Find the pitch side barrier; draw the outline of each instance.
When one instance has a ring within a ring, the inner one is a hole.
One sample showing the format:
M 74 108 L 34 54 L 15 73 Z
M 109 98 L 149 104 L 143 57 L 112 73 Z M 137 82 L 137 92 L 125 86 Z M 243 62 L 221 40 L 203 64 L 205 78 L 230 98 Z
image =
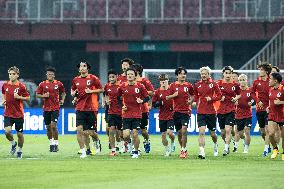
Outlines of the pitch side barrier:
M 25 134 L 45 134 L 46 130 L 43 117 L 41 108 L 28 108 L 23 111 L 25 112 L 24 131 Z M 71 108 L 64 108 L 60 110 L 60 116 L 57 124 L 59 133 L 62 135 L 67 134 L 76 134 L 76 117 L 75 110 Z M 148 129 L 150 134 L 160 134 L 159 127 L 158 110 L 154 109 L 150 111 L 149 129 Z M 196 115 L 196 111 L 197 110 L 193 109 L 188 129 L 188 133 L 192 135 L 197 135 L 198 133 L 197 119 Z M 100 109 L 97 117 L 98 133 L 101 134 L 105 134 L 106 126 L 104 117 L 105 117 L 104 109 Z M 259 135 L 259 126 L 258 126 L 255 114 L 255 109 L 253 109 L 252 127 L 251 132 L 252 135 Z M 4 112 L 3 108 L 0 108 L 0 133 L 3 134 L 4 132 Z M 220 129 L 217 122 L 217 133 L 220 133 Z M 208 130 L 207 133 L 208 135 Z

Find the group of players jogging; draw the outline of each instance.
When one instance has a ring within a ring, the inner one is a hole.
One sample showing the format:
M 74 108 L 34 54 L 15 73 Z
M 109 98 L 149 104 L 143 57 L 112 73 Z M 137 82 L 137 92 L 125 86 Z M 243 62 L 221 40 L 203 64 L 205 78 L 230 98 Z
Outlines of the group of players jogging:
M 200 73 L 201 79 L 194 84 L 186 82 L 187 70 L 179 66 L 175 71 L 176 81 L 170 84 L 168 74 L 159 74 L 160 87 L 156 90 L 147 78 L 142 77 L 143 67 L 129 58 L 121 60 L 123 73 L 119 75 L 113 70 L 108 71 L 108 83 L 103 87 L 99 78 L 89 73 L 91 66 L 87 61 L 81 61 L 77 66 L 79 73 L 72 81 L 71 93 L 76 112 L 77 140 L 80 148 L 79 153 L 81 159 L 101 151 L 101 145 L 97 131 L 97 116 L 99 104 L 99 94 L 103 92 L 102 105 L 106 108 L 105 116 L 109 141 L 110 156 L 115 156 L 120 153 L 129 152 L 133 158 L 138 158 L 140 154 L 139 146 L 140 142 L 138 135 L 140 130 L 144 139 L 144 153 L 149 153 L 151 149 L 149 135 L 147 130 L 150 108 L 159 108 L 159 126 L 162 137 L 162 143 L 165 149 L 164 155 L 169 156 L 176 150 L 174 129 L 175 129 L 180 147 L 180 158 L 188 157 L 187 144 L 187 131 L 192 107 L 197 107 L 197 122 L 199 130 L 199 151 L 198 158 L 205 159 L 205 133 L 207 127 L 213 142 L 213 155 L 218 157 L 218 139 L 216 133 L 217 119 L 221 130 L 221 137 L 224 143 L 223 157 L 230 153 L 230 142 L 234 142 L 233 152 L 237 152 L 240 139 L 243 139 L 244 153 L 249 153 L 250 137 L 250 130 L 252 123 L 252 106 L 256 105 L 256 115 L 262 137 L 265 142 L 263 156 L 267 156 L 271 151 L 270 144 L 273 150 L 270 158 L 274 159 L 278 156 L 280 140 L 282 137 L 282 148 L 284 149 L 284 89 L 279 68 L 263 61 L 259 66 L 259 76 L 253 83 L 251 87 L 248 86 L 248 75 L 235 73 L 231 66 L 225 66 L 222 70 L 223 78 L 217 81 L 212 80 L 209 67 L 200 67 Z M 16 154 L 18 158 L 22 158 L 22 150 L 24 142 L 23 129 L 24 118 L 23 101 L 29 101 L 29 94 L 24 84 L 18 81 L 20 70 L 15 66 L 8 69 L 9 80 L 3 84 L 2 88 L 4 111 L 4 124 L 6 137 L 11 143 L 11 154 Z M 48 67 L 46 71 L 46 80 L 41 82 L 36 90 L 37 97 L 43 99 L 43 114 L 47 132 L 47 136 L 50 142 L 49 152 L 58 152 L 58 132 L 56 124 L 59 116 L 60 106 L 64 104 L 66 95 L 64 86 L 61 82 L 55 79 L 56 68 Z M 13 124 L 17 133 L 18 141 L 15 141 L 12 132 Z M 93 142 L 90 146 L 90 137 Z M 284 151 L 281 158 L 284 160 Z M 166 140 L 168 135 L 170 141 Z

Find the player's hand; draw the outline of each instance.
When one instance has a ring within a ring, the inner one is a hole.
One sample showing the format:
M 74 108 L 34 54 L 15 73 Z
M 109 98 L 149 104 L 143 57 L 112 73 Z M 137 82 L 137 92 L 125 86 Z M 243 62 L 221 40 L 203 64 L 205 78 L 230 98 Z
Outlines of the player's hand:
M 90 88 L 86 88 L 85 91 L 88 95 L 89 94 L 93 92 L 92 91 Z
M 267 107 L 266 110 L 267 113 L 269 113 L 269 107 Z
M 274 99 L 274 104 L 277 105 L 281 105 L 281 102 L 277 97 L 275 101 Z
M 263 105 L 262 101 L 259 101 L 258 106 L 261 110 L 262 109 L 264 108 Z
M 192 104 L 192 107 L 196 107 L 197 105 L 196 101 L 195 103 L 194 101 Z
M 75 105 L 77 102 L 77 98 L 76 97 L 72 100 L 72 104 Z
M 7 105 L 6 104 L 6 100 L 5 100 L 2 102 L 3 106 Z
M 251 106 L 252 106 L 252 102 L 249 102 L 248 105 Z
M 235 102 L 234 103 L 237 107 L 238 104 L 238 100 Z
M 127 111 L 127 108 L 124 104 L 122 107 L 122 111 Z
M 71 90 L 71 96 L 73 96 L 73 98 L 78 91 L 77 88 L 75 91 Z
M 108 97 L 106 98 L 105 99 L 105 103 L 108 105 L 110 105 L 111 101 Z
M 60 100 L 60 105 L 61 107 L 64 103 L 64 100 Z
M 143 100 L 139 98 L 136 98 L 136 102 L 139 104 L 142 104 L 143 102 Z
M 22 96 L 18 95 L 18 93 L 14 93 L 14 98 L 17 99 L 21 99 L 19 98 Z
M 204 98 L 208 101 L 206 102 L 208 102 L 212 100 L 211 97 L 208 96 Z
M 235 97 L 230 100 L 235 103 L 238 99 Z
M 49 92 L 47 92 L 42 95 L 44 99 L 45 98 L 49 98 Z
M 225 99 L 225 95 L 224 97 L 223 95 L 220 101 L 222 101 L 222 103 Z

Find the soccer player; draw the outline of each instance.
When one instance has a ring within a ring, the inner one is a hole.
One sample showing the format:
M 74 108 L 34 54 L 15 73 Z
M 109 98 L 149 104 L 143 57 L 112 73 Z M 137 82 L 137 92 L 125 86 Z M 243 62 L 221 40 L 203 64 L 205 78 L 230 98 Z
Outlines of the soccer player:
M 171 94 L 166 97 L 166 101 L 167 100 L 173 99 L 173 110 L 174 112 L 173 117 L 176 130 L 178 134 L 178 138 L 181 149 L 179 158 L 186 158 L 188 154 L 186 146 L 187 146 L 187 129 L 191 113 L 191 104 L 193 100 L 193 94 L 194 96 L 193 87 L 189 82 L 186 82 L 186 77 L 187 71 L 184 67 L 180 67 L 175 70 L 175 74 L 177 77 L 177 81 L 171 84 L 170 86 Z
M 263 151 L 263 156 L 266 157 L 268 153 L 270 153 L 271 150 L 269 146 L 270 143 L 268 135 L 266 135 L 266 129 L 268 122 L 267 118 L 268 116 L 266 109 L 269 105 L 269 76 L 271 72 L 272 68 L 272 66 L 268 63 L 264 62 L 259 65 L 258 64 L 259 73 L 259 77 L 253 82 L 252 91 L 255 92 L 256 96 L 256 115 L 262 137 L 265 142 L 264 153 Z
M 129 58 L 125 58 L 121 60 L 121 65 L 123 73 L 122 74 L 118 76 L 118 80 L 120 83 L 127 82 L 127 79 L 126 70 L 131 67 L 134 63 L 134 60 L 133 60 Z
M 119 83 L 117 80 L 117 74 L 115 71 L 111 70 L 108 73 L 108 80 L 109 82 L 105 85 L 104 90 L 106 104 L 109 108 L 108 107 L 108 112 L 109 140 L 111 149 L 110 156 L 114 156 L 117 155 L 116 152 L 115 140 L 116 138 L 120 139 L 121 134 L 122 130 L 122 117 L 121 119 L 122 108 L 121 104 L 118 101 L 118 93 Z
M 171 93 L 170 89 L 169 88 L 169 80 L 168 75 L 162 73 L 159 77 L 160 84 L 160 88 L 156 90 L 153 96 L 152 101 L 153 107 L 158 108 L 159 108 L 159 125 L 160 131 L 162 134 L 162 142 L 165 148 L 165 155 L 166 157 L 171 155 L 171 153 L 175 151 L 175 141 L 174 143 L 175 137 L 174 133 L 173 110 L 173 100 L 166 100 L 166 96 L 170 95 Z M 167 138 L 167 133 L 171 141 L 170 146 Z
M 231 132 L 233 138 L 232 138 L 234 146 L 233 152 L 236 152 L 237 149 L 235 143 L 236 140 L 239 140 L 239 137 L 237 127 L 238 126 L 234 125 Z M 238 83 L 238 81 L 239 73 L 235 71 L 233 71 L 232 74 L 232 80 L 237 83 Z
M 11 142 L 11 148 L 10 152 L 13 156 L 17 149 L 17 143 L 19 148 L 17 152 L 17 158 L 22 158 L 22 150 L 24 142 L 23 129 L 24 118 L 23 101 L 30 101 L 30 96 L 24 84 L 18 81 L 18 78 L 20 73 L 19 69 L 15 66 L 8 68 L 9 81 L 5 82 L 2 87 L 2 100 L 4 107 L 4 119 L 5 135 L 7 139 Z M 12 127 L 15 123 L 15 129 L 17 133 L 18 144 L 14 139 L 12 132 Z
M 46 70 L 46 74 L 47 78 L 46 80 L 41 82 L 36 90 L 36 96 L 39 98 L 43 98 L 43 107 L 44 113 L 43 111 L 45 125 L 46 125 L 47 132 L 47 136 L 50 142 L 49 152 L 56 152 L 59 150 L 58 145 L 58 136 L 57 121 L 58 121 L 60 105 L 63 105 L 65 100 L 66 95 L 64 86 L 63 85 L 61 81 L 55 80 L 55 75 L 56 69 L 52 67 L 48 67 Z
M 269 138 L 271 143 L 273 147 L 273 152 L 271 156 L 271 159 L 275 159 L 278 155 L 279 152 L 276 141 L 276 137 L 275 135 L 278 130 L 278 127 L 281 127 L 282 139 L 282 147 L 283 149 L 282 160 L 284 160 L 284 126 L 283 128 L 284 122 L 284 115 L 283 117 L 284 110 L 283 112 L 284 104 L 284 87 L 280 84 L 282 81 L 282 76 L 278 73 L 272 73 L 269 80 L 269 85 L 271 88 L 269 94 L 269 107 L 267 108 L 268 116 L 268 125 L 267 129 Z
M 197 106 L 197 121 L 199 129 L 199 140 L 198 138 L 200 152 L 199 153 L 198 158 L 205 159 L 205 132 L 206 126 L 210 130 L 210 134 L 214 145 L 214 156 L 218 156 L 218 148 L 216 130 L 216 122 L 217 120 L 216 115 L 216 111 L 214 107 L 213 103 L 221 99 L 221 92 L 217 83 L 212 80 L 210 75 L 211 69 L 208 67 L 201 67 L 200 70 L 201 80 L 194 84 L 194 101 L 193 106 Z
M 239 82 L 241 91 L 240 92 L 240 97 L 236 102 L 236 116 L 235 114 L 237 129 L 238 133 L 240 137 L 235 141 L 235 146 L 237 150 L 238 146 L 238 143 L 240 138 L 244 140 L 244 149 L 243 153 L 248 153 L 250 142 L 251 141 L 250 134 L 250 130 L 252 123 L 252 111 L 251 106 L 255 104 L 255 94 L 248 86 L 247 76 L 245 74 L 241 74 L 239 77 Z
M 143 141 L 145 152 L 148 153 L 150 152 L 150 142 L 149 135 L 147 129 L 149 117 L 149 104 L 147 103 L 143 103 L 142 109 L 142 113 L 141 126 L 140 125 L 142 135 L 144 139 L 144 143 Z M 136 69 L 137 73 L 136 82 L 143 84 L 147 91 L 149 96 L 153 96 L 154 92 L 154 88 L 150 81 L 147 79 L 143 77 L 142 78 L 143 69 L 142 65 L 138 64 L 133 64 L 134 69 Z
M 80 75 L 74 78 L 72 82 L 71 95 L 77 97 L 76 108 L 76 115 L 77 137 L 78 143 L 82 153 L 80 158 L 85 158 L 87 154 L 86 153 L 85 144 L 87 148 L 88 146 L 89 135 L 96 138 L 96 134 L 94 131 L 94 124 L 96 121 L 96 114 L 95 116 L 96 107 L 94 107 L 94 102 L 98 99 L 93 96 L 103 92 L 102 86 L 99 78 L 89 73 L 91 67 L 89 63 L 82 61 L 77 65 Z
M 217 112 L 217 115 L 222 138 L 225 142 L 225 147 L 223 152 L 223 156 L 225 156 L 229 154 L 229 147 L 231 140 L 231 130 L 235 123 L 235 103 L 238 98 L 240 93 L 240 89 L 239 84 L 233 81 L 232 80 L 231 73 L 232 75 L 233 70 L 231 66 L 226 66 L 222 69 L 223 75 L 223 79 L 218 81 L 218 84 L 221 91 L 222 95 L 220 102 L 220 105 Z
M 127 82 L 122 83 L 120 87 L 118 89 L 118 98 L 122 98 L 123 105 L 122 107 L 123 129 L 123 134 L 124 140 L 130 142 L 130 137 L 131 131 L 133 132 L 133 136 L 134 150 L 132 156 L 132 158 L 138 158 L 138 152 L 140 141 L 138 135 L 138 129 L 140 128 L 142 115 L 142 108 L 141 104 L 149 101 L 149 97 L 147 91 L 143 85 L 135 81 L 136 79 L 137 73 L 135 69 L 134 68 L 130 68 L 126 70 L 127 78 Z

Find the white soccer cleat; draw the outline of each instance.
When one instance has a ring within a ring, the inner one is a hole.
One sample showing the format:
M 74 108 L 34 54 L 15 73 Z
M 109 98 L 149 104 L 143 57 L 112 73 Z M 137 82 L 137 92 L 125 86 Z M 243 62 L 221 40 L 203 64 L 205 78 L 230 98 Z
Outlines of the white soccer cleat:
M 138 154 L 132 154 L 132 159 L 136 159 L 140 156 Z
M 218 156 L 218 145 L 216 145 L 218 144 L 214 145 L 214 152 L 213 153 L 215 157 Z
M 246 154 L 248 154 L 248 149 L 244 149 L 243 153 Z
M 80 155 L 80 159 L 83 159 L 87 157 L 86 153 L 83 153 Z
M 176 146 L 175 142 L 171 143 L 171 152 L 175 152 Z
M 171 146 L 170 148 L 169 146 L 165 152 L 165 155 L 163 156 L 168 157 L 171 155 L 172 150 Z

